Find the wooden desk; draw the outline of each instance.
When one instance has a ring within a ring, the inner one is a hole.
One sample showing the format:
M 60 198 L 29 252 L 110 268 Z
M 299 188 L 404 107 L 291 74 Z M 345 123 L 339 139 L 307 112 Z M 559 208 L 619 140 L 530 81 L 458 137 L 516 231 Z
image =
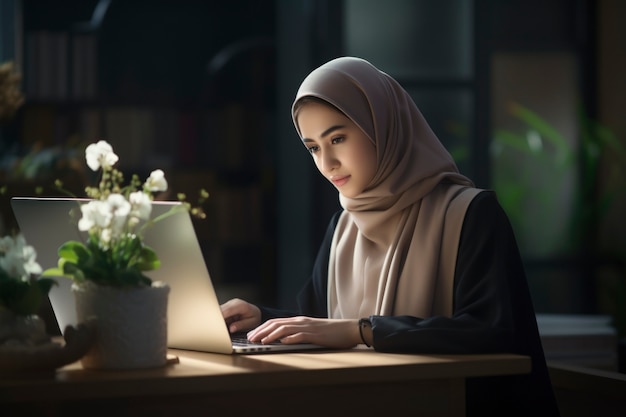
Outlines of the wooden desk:
M 61 368 L 53 375 L 26 378 L 0 379 L 0 408 L 2 416 L 137 416 L 141 415 L 160 416 L 230 416 L 234 406 L 258 416 L 273 415 L 321 416 L 326 415 L 349 416 L 463 416 L 465 405 L 465 378 L 470 377 L 529 373 L 531 368 L 530 358 L 516 355 L 428 355 L 386 354 L 358 348 L 348 351 L 268 354 L 264 355 L 226 355 L 174 350 L 169 352 L 179 358 L 179 362 L 160 369 L 133 371 L 85 371 L 78 362 Z

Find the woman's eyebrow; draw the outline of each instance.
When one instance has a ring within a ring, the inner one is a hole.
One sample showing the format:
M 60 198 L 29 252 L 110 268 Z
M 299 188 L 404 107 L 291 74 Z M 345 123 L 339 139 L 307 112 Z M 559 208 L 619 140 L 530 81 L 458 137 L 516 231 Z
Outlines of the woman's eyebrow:
M 323 131 L 320 137 L 324 138 L 325 137 L 332 133 L 333 131 L 344 128 L 346 126 L 342 125 L 334 125 L 330 127 Z M 302 141 L 305 142 L 313 142 L 314 140 L 307 138 L 303 138 Z

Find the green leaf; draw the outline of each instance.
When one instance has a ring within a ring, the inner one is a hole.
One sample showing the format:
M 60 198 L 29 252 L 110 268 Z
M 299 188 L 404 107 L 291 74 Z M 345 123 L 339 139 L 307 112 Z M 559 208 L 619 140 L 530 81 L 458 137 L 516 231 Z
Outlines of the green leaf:
M 497 129 L 494 134 L 494 138 L 501 143 L 509 146 L 517 150 L 529 154 L 533 154 L 528 145 L 528 142 L 524 136 L 517 134 L 501 129 Z
M 543 118 L 533 111 L 528 108 L 517 103 L 513 103 L 511 106 L 511 112 L 520 119 L 536 130 L 545 138 L 553 144 L 558 151 L 569 155 L 571 152 L 570 146 L 561 133 L 557 131 L 554 127 Z
M 63 275 L 73 277 L 74 281 L 80 282 L 84 281 L 85 277 L 82 269 L 76 264 L 67 260 L 63 265 Z
M 91 253 L 83 243 L 76 241 L 68 241 L 61 246 L 58 251 L 58 256 L 71 262 L 78 263 L 85 262 L 91 257 Z
M 140 271 L 145 271 L 157 269 L 160 267 L 160 261 L 155 251 L 151 248 L 147 246 L 143 246 L 141 250 L 140 255 L 135 265 Z
M 43 277 L 61 277 L 65 276 L 63 269 L 59 267 L 45 269 L 41 275 Z

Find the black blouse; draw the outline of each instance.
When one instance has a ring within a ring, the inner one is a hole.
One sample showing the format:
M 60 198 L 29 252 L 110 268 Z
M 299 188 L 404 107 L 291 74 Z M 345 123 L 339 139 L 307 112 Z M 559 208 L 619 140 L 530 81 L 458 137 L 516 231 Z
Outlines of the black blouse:
M 517 244 L 509 221 L 493 192 L 480 192 L 468 207 L 461 234 L 455 269 L 453 311 L 453 317 L 371 316 L 374 350 L 384 352 L 426 353 L 445 354 L 511 353 L 531 356 L 532 370 L 529 375 L 471 378 L 466 383 L 467 416 L 559 416 L 558 410 L 552 389 L 538 332 L 534 310 Z M 332 218 L 315 262 L 312 275 L 299 294 L 299 314 L 317 317 L 327 317 L 327 275 L 331 240 L 340 214 L 338 211 Z M 264 321 L 270 318 L 291 316 L 295 313 L 260 306 Z

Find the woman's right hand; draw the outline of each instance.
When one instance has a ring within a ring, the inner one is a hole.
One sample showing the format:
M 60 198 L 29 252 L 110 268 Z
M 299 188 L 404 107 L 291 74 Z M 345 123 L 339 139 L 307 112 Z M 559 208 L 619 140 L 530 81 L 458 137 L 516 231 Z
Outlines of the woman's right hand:
M 261 311 L 257 306 L 240 299 L 236 298 L 226 302 L 220 306 L 223 316 L 230 332 L 231 333 L 247 331 L 257 327 L 261 324 Z

